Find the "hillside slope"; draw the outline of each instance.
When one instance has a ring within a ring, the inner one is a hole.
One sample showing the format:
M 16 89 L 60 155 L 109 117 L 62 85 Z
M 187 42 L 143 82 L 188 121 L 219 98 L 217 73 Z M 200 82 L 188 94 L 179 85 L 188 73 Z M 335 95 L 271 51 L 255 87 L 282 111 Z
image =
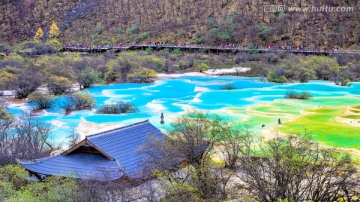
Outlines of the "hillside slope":
M 242 0 L 98 0 L 0 0 L 0 42 L 15 43 L 33 38 L 37 29 L 41 26 L 47 35 L 50 23 L 56 22 L 62 31 L 60 38 L 62 42 L 85 43 L 110 43 L 129 42 L 135 40 L 184 41 L 211 44 L 234 43 L 246 45 L 253 44 L 267 45 L 271 43 L 292 44 L 302 44 L 306 46 L 339 46 L 344 48 L 348 47 L 357 48 L 360 43 L 360 14 L 358 8 L 360 4 L 358 0 Z M 263 4 L 283 4 L 289 6 L 354 6 L 354 12 L 310 12 L 278 13 L 264 12 Z

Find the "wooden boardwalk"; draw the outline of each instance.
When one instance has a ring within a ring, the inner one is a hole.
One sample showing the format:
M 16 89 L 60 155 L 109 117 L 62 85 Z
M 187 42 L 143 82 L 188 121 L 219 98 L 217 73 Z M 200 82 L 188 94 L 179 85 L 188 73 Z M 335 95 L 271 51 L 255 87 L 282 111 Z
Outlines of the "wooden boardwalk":
M 268 48 L 254 49 L 250 49 L 239 47 L 232 47 L 210 46 L 205 46 L 187 45 L 183 46 L 179 45 L 180 46 L 170 45 L 133 45 L 129 46 L 116 46 L 112 47 L 92 48 L 87 48 L 72 46 L 64 46 L 60 51 L 77 52 L 99 53 L 103 53 L 112 50 L 116 52 L 126 51 L 133 50 L 145 50 L 150 47 L 154 50 L 168 49 L 171 51 L 175 49 L 179 49 L 185 52 L 198 52 L 200 51 L 206 53 L 219 53 L 221 52 L 234 53 L 250 51 L 258 51 L 259 53 L 274 52 L 302 53 L 307 55 L 310 54 L 322 54 L 326 55 L 331 54 L 360 54 L 360 51 L 338 50 L 333 51 L 331 50 L 327 51 L 323 50 L 318 51 L 316 50 L 294 50 L 272 49 Z

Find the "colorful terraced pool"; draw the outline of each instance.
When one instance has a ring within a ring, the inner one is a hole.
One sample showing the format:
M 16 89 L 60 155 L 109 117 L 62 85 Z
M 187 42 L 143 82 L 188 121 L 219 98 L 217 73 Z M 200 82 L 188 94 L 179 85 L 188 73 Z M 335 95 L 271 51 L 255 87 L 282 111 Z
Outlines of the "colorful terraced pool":
M 103 115 L 97 114 L 93 111 L 81 111 L 65 116 L 63 111 L 57 108 L 44 111 L 41 115 L 41 119 L 53 123 L 55 127 L 52 138 L 59 143 L 65 140 L 69 133 L 71 127 L 78 127 L 81 133 L 82 124 L 92 122 L 98 124 L 109 124 L 126 125 L 140 120 L 149 119 L 155 125 L 165 130 L 172 119 L 192 107 L 217 113 L 232 122 L 239 127 L 246 127 L 251 130 L 257 135 L 268 135 L 275 132 L 290 134 L 302 133 L 306 130 L 313 135 L 315 140 L 325 145 L 334 147 L 349 148 L 360 150 L 360 83 L 355 83 L 350 87 L 340 87 L 324 81 L 312 81 L 306 84 L 284 84 L 264 83 L 255 78 L 248 78 L 228 76 L 224 77 L 192 76 L 184 76 L 175 78 L 165 78 L 152 84 L 119 84 L 93 87 L 86 90 L 95 96 L 98 105 L 122 100 L 131 102 L 139 108 L 139 113 L 120 115 Z M 314 98 L 310 100 L 284 100 L 284 96 L 289 90 L 308 91 Z M 27 110 L 32 105 L 28 104 L 24 106 L 10 105 L 9 110 L 17 116 L 21 116 L 22 110 Z M 227 84 L 234 86 L 236 90 L 221 90 Z M 160 115 L 163 111 L 166 124 L 160 125 Z M 61 102 L 61 97 L 57 103 L 58 107 Z M 278 125 L 279 117 L 282 123 Z

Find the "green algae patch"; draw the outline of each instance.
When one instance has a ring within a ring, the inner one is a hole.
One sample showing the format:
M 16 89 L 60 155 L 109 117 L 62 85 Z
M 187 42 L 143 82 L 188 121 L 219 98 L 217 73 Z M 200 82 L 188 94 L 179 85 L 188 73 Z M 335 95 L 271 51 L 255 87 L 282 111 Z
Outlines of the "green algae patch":
M 341 118 L 354 119 L 359 119 L 360 121 L 360 115 L 345 115 L 340 117 L 343 117 Z
M 348 148 L 352 148 L 360 150 L 360 128 L 348 125 L 349 124 L 341 123 L 336 121 L 336 117 L 343 115 L 346 109 L 342 108 L 337 108 L 325 107 L 323 108 L 313 109 L 309 110 L 305 110 L 306 113 L 298 118 L 292 121 L 284 123 L 280 126 L 276 127 L 276 129 L 283 133 L 288 134 L 296 134 L 300 133 L 305 130 L 313 136 L 314 140 L 326 145 L 333 147 Z
M 350 109 L 349 111 L 353 113 L 360 113 L 360 110 L 356 109 Z
M 225 109 L 231 114 L 240 114 L 246 118 L 233 122 L 239 127 L 245 127 L 257 135 L 261 135 L 263 131 L 270 128 L 274 128 L 281 133 L 286 134 L 302 134 L 305 130 L 312 135 L 314 140 L 326 146 L 343 148 L 344 149 L 355 149 L 360 150 L 360 127 L 353 126 L 339 121 L 338 118 L 344 118 L 349 120 L 354 119 L 353 123 L 357 121 L 360 117 L 357 111 L 353 114 L 347 114 L 345 113 L 349 105 L 351 108 L 347 111 L 360 109 L 360 97 L 356 96 L 343 96 L 341 97 L 319 97 L 309 100 L 290 100 L 282 99 L 271 102 L 266 102 L 246 108 L 247 109 L 234 107 Z M 278 126 L 278 119 L 280 119 L 282 124 Z
M 340 96 L 338 97 L 316 97 L 310 100 L 297 100 L 281 99 L 271 102 L 264 102 L 246 108 L 242 107 L 238 107 L 225 108 L 229 115 L 239 114 L 244 118 L 233 121 L 234 125 L 240 127 L 245 127 L 256 135 L 267 135 L 272 132 L 277 131 L 283 134 L 302 134 L 305 130 L 312 135 L 314 141 L 321 143 L 324 146 L 339 148 L 343 149 L 344 152 L 352 155 L 352 159 L 358 164 L 360 164 L 360 155 L 358 155 L 360 150 L 360 127 L 353 126 L 348 122 L 357 123 L 360 117 L 360 96 Z M 282 124 L 278 126 L 278 119 L 280 119 Z M 274 134 L 269 134 L 270 138 Z

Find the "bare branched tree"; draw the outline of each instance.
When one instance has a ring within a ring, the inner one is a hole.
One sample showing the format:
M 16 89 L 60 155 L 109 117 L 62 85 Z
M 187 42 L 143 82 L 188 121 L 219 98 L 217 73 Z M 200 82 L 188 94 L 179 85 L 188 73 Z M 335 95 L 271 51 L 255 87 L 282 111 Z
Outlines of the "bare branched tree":
M 225 168 L 229 168 L 230 169 L 235 170 L 239 162 L 239 158 L 244 155 L 250 155 L 250 153 L 249 149 L 253 142 L 253 138 L 254 134 L 252 134 L 249 130 L 245 129 L 233 129 L 232 125 L 227 124 L 223 124 L 225 125 L 222 125 L 223 129 L 221 134 L 217 138 L 217 142 L 219 145 L 218 149 L 219 149 L 222 155 L 223 161 L 224 159 Z
M 19 120 L 9 119 L 0 119 L 0 140 L 1 164 L 5 164 L 14 162 L 15 158 L 26 159 L 32 159 L 46 156 L 50 154 L 54 147 L 51 141 L 50 133 L 52 129 L 52 125 L 49 123 L 43 122 L 35 115 L 31 113 L 25 113 Z
M 307 134 L 297 138 L 293 137 L 283 138 L 277 138 L 263 144 L 256 148 L 248 148 L 253 152 L 253 156 L 243 156 L 240 160 L 240 165 L 243 172 L 238 176 L 247 186 L 248 191 L 254 194 L 259 200 L 264 201 L 290 200 L 291 201 L 336 201 L 341 199 L 352 201 L 354 194 L 354 187 L 359 186 L 360 183 L 354 184 L 353 179 L 355 179 L 356 170 L 352 164 L 348 155 L 341 154 L 332 149 L 325 149 L 318 146 L 318 144 L 310 141 L 310 136 Z
M 211 161 L 211 155 L 214 154 L 214 146 L 216 137 L 221 136 L 224 129 L 224 124 L 222 119 L 215 115 L 197 111 L 191 111 L 186 114 L 176 119 L 171 125 L 168 139 L 156 139 L 148 142 L 143 149 L 150 156 L 148 163 L 160 180 L 165 192 L 166 199 L 170 201 L 194 201 L 198 198 L 207 199 L 225 199 L 227 194 L 225 187 L 231 176 L 230 172 L 224 170 L 220 167 L 213 165 Z
M 67 136 L 69 144 L 69 146 L 70 148 L 74 146 L 80 142 L 80 134 L 77 132 L 76 127 L 71 127 L 70 133 L 69 136 Z

